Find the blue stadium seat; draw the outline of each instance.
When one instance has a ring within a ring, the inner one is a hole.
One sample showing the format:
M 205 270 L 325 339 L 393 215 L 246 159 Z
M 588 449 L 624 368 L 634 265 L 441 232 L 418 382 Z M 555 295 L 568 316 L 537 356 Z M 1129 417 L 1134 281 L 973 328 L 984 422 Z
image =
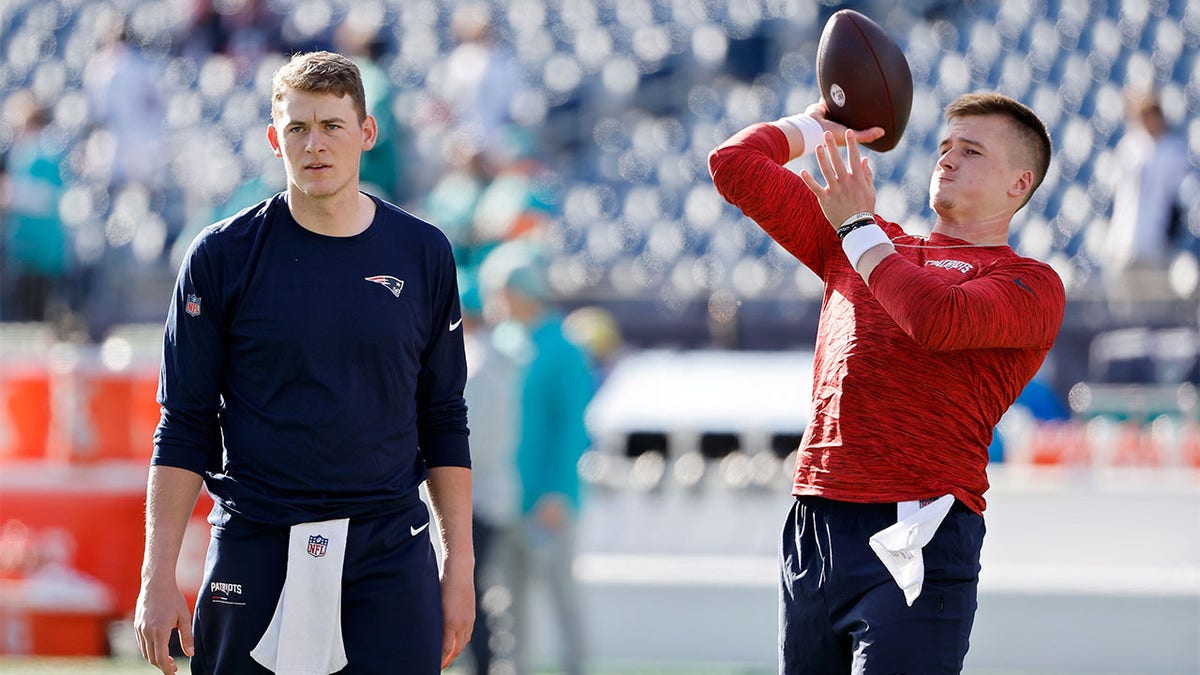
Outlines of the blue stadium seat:
M 774 285 L 775 253 L 764 253 L 761 233 L 726 204 L 696 206 L 698 192 L 710 192 L 705 157 L 713 146 L 745 124 L 798 111 L 816 95 L 812 56 L 824 8 L 794 8 L 812 30 L 798 32 L 775 16 L 775 5 L 710 3 L 699 9 L 661 0 L 641 3 L 511 3 L 489 1 L 497 34 L 514 52 L 549 107 L 545 121 L 530 131 L 543 134 L 553 162 L 568 186 L 553 242 L 582 277 L 606 284 L 657 264 L 707 266 L 705 284 L 718 277 L 718 263 L 725 266 L 721 283 L 730 284 L 739 269 L 742 288 L 781 293 L 796 287 L 793 281 Z M 905 28 L 898 36 L 912 65 L 917 93 L 905 138 L 898 153 L 874 157 L 881 198 L 897 220 L 927 218 L 927 181 L 940 131 L 942 105 L 963 91 L 996 88 L 1032 104 L 1049 124 L 1059 150 L 1056 166 L 1012 236 L 1017 247 L 1077 257 L 1082 267 L 1094 264 L 1082 230 L 1104 215 L 1100 200 L 1112 159 L 1106 157 L 1124 128 L 1122 89 L 1130 78 L 1155 77 L 1177 118 L 1193 120 L 1200 116 L 1200 12 L 1192 1 L 1077 3 L 1047 0 L 1017 3 L 975 3 L 931 23 L 897 6 L 887 19 Z M 0 15 L 0 33 L 8 38 L 0 75 L 6 92 L 27 86 L 64 91 L 59 116 L 74 145 L 90 125 L 77 93 L 91 49 L 102 27 L 99 3 L 10 0 Z M 265 115 L 261 99 L 271 67 L 247 74 L 219 55 L 197 61 L 173 54 L 162 77 L 170 129 L 223 140 L 222 152 L 252 153 L 241 129 Z M 405 97 L 395 108 L 405 126 L 416 125 L 432 66 L 454 46 L 448 29 L 453 6 L 429 1 L 385 9 L 396 51 L 384 60 Z M 692 41 L 713 36 L 716 30 L 728 41 L 724 70 L 697 58 Z M 670 274 L 644 276 L 650 286 L 624 284 L 626 292 L 656 293 L 655 281 L 695 290 L 694 269 L 677 272 L 688 283 L 663 282 Z M 1069 232 L 1056 235 L 1046 227 L 1067 201 L 1084 209 L 1069 218 Z M 144 37 L 153 47 L 165 40 L 174 24 L 150 21 Z M 149 0 L 131 0 L 121 6 L 129 16 L 149 16 L 157 5 Z M 334 0 L 326 24 L 340 20 L 351 3 Z M 1200 122 L 1187 129 L 1193 154 L 1200 158 Z M 276 6 L 294 9 L 299 3 L 287 1 Z M 768 256 L 762 265 L 754 264 L 754 255 Z

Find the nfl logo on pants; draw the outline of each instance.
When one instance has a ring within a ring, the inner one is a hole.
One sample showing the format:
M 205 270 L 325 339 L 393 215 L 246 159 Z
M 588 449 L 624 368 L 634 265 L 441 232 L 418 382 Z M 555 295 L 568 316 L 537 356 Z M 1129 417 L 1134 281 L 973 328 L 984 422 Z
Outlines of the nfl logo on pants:
M 329 539 L 318 535 L 310 535 L 308 542 L 308 554 L 315 558 L 319 558 L 325 556 Z

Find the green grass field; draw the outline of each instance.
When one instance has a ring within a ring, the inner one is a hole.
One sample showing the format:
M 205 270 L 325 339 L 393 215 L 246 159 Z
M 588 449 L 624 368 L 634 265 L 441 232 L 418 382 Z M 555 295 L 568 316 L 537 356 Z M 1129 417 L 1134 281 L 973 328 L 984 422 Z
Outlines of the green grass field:
M 159 672 L 143 661 L 126 658 L 34 658 L 0 657 L 0 673 L 16 675 L 27 673 L 31 675 L 68 675 L 137 674 L 150 675 Z M 650 669 L 634 668 L 615 670 L 593 670 L 594 675 L 767 675 L 761 671 L 718 669 L 682 666 L 675 668 L 656 668 Z M 467 669 L 453 667 L 446 671 L 447 675 L 467 675 Z M 187 668 L 183 667 L 180 672 L 187 673 Z M 554 671 L 545 671 L 546 675 Z
M 144 662 L 130 658 L 94 658 L 0 657 L 0 673 L 16 675 L 69 675 L 136 674 L 150 675 L 159 672 Z M 769 671 L 681 665 L 673 667 L 638 668 L 633 666 L 622 668 L 592 669 L 592 675 L 769 675 Z M 1064 672 L 1056 673 L 1019 671 L 967 670 L 963 675 L 1080 675 Z M 465 668 L 453 667 L 446 671 L 447 675 L 468 675 Z M 1092 673 L 1088 675 L 1134 675 L 1125 673 Z M 555 671 L 542 671 L 541 675 L 549 675 Z M 181 672 L 188 673 L 185 666 Z
M 62 658 L 40 657 L 0 657 L 0 673 L 16 675 L 28 673 L 32 675 L 67 675 L 136 674 L 150 675 L 159 672 L 143 661 L 130 658 Z M 598 670 L 592 671 L 593 675 L 767 675 L 761 671 L 721 669 L 682 666 L 671 668 L 637 668 Z M 453 667 L 446 671 L 447 675 L 468 675 L 465 668 Z M 181 666 L 181 673 L 188 673 L 185 660 Z M 554 671 L 544 671 L 547 675 Z
M 14 657 L 2 657 L 0 661 L 0 673 L 48 675 L 66 675 L 70 673 L 90 674 L 113 673 L 152 673 L 157 672 L 146 663 L 128 659 L 86 658 Z

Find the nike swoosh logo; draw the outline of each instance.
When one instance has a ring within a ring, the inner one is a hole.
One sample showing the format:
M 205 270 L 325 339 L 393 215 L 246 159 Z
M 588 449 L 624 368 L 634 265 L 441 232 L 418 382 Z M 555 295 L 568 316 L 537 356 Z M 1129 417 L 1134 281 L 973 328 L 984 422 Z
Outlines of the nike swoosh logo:
M 461 316 L 458 320 L 449 324 L 449 331 L 452 332 L 456 330 L 460 326 L 462 322 Z
M 412 536 L 416 536 L 427 529 L 429 525 L 428 522 L 423 525 L 419 527 L 414 527 L 410 526 L 410 531 Z
M 1022 281 L 1021 278 L 1018 277 L 1013 280 L 1017 286 L 1028 292 L 1032 295 L 1036 295 L 1032 288 L 1031 288 Z

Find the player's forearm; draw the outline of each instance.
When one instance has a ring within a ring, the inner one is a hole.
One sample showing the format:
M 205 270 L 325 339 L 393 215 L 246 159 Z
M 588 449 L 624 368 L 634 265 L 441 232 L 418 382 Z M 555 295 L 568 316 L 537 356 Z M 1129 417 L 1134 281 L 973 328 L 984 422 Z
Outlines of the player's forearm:
M 151 466 L 149 472 L 146 508 L 146 536 L 142 572 L 143 585 L 161 579 L 173 580 L 185 530 L 199 493 L 203 480 L 201 475 L 188 470 L 167 466 Z
M 445 555 L 445 564 L 448 571 L 452 568 L 470 570 L 474 567 L 474 556 L 472 540 L 472 514 L 471 469 L 454 466 L 440 466 L 429 468 L 428 488 L 432 509 L 438 526 Z
M 775 124 L 756 124 L 739 131 L 709 154 L 710 173 L 718 193 L 759 225 L 773 240 L 820 275 L 823 269 L 822 243 L 830 238 L 824 231 L 828 225 L 815 198 L 797 175 L 783 166 L 790 158 L 795 149 L 785 130 Z
M 900 257 L 885 256 L 874 265 L 869 284 L 874 296 L 902 330 L 923 348 L 933 351 L 949 351 L 966 349 L 1050 347 L 1053 343 L 1062 321 L 1065 299 L 1061 284 L 1053 274 L 1028 266 L 1019 274 L 998 272 L 961 284 L 950 284 L 928 273 L 926 269 Z

